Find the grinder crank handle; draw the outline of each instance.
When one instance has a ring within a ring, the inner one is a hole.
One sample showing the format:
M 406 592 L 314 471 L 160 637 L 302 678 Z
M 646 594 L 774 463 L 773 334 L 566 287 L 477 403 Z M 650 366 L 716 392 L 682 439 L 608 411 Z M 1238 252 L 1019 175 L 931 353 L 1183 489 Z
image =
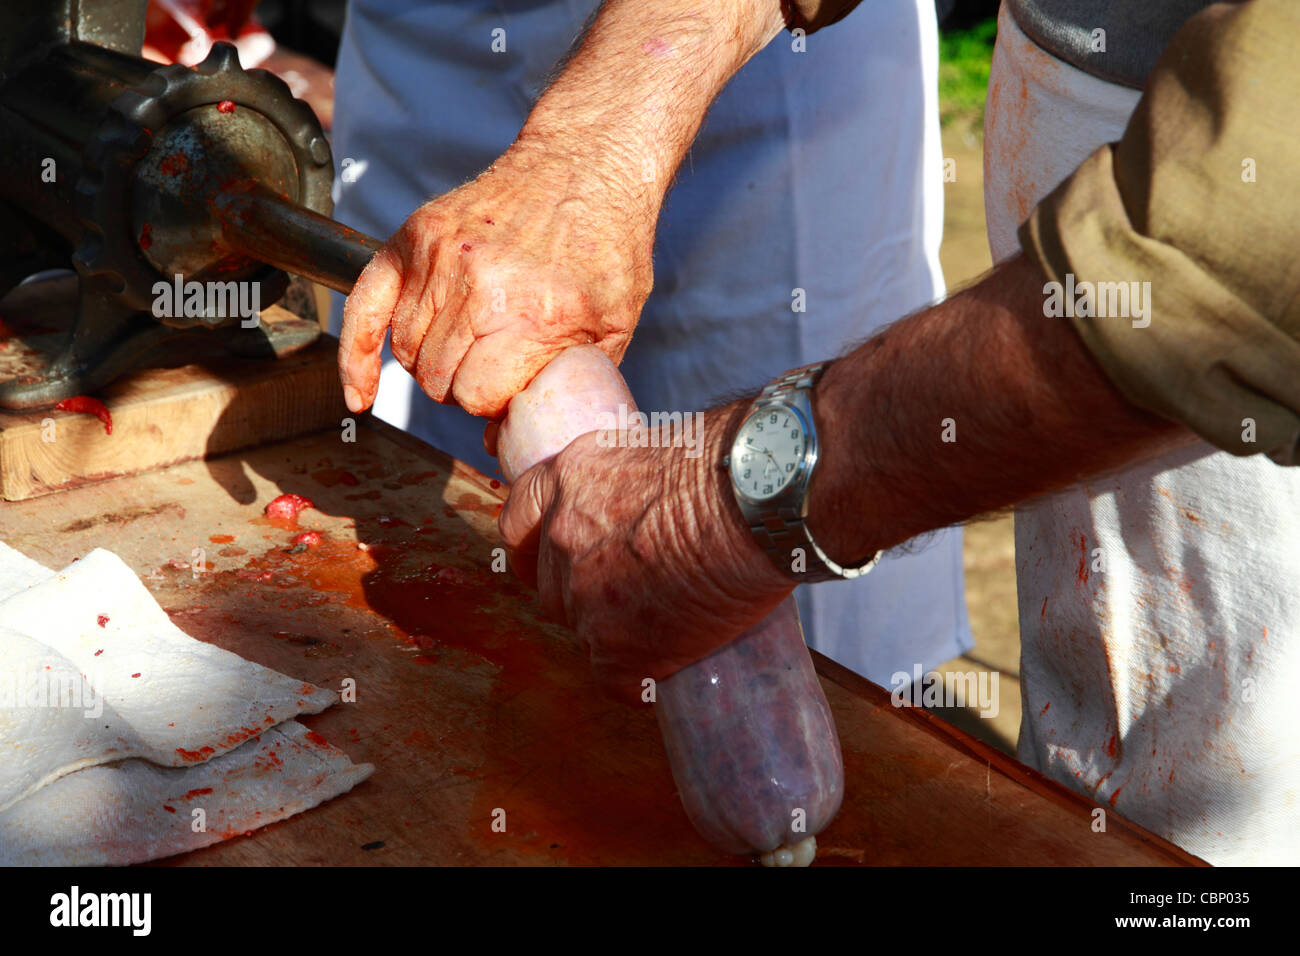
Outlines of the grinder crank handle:
M 250 257 L 309 279 L 341 293 L 350 293 L 357 278 L 383 242 L 295 203 L 266 189 L 259 188 L 223 198 L 223 237 L 230 248 Z

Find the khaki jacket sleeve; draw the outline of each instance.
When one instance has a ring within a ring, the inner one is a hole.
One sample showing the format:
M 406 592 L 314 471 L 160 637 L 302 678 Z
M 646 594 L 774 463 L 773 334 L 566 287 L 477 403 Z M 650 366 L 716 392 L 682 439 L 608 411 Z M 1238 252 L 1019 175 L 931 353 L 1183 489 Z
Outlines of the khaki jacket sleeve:
M 1167 47 L 1120 142 L 1100 148 L 1036 208 L 1019 232 L 1023 250 L 1062 288 L 1092 287 L 1094 308 L 1073 309 L 1069 320 L 1111 380 L 1133 403 L 1179 421 L 1216 446 L 1242 456 L 1262 452 L 1281 464 L 1300 464 L 1300 136 L 1296 123 L 1300 91 L 1300 60 L 1293 40 L 1300 35 L 1300 5 L 1291 0 L 1257 0 L 1240 6 L 1215 5 L 1188 22 Z M 1127 315 L 1111 315 L 1120 282 L 1132 292 L 1146 291 L 1144 317 L 1130 304 Z

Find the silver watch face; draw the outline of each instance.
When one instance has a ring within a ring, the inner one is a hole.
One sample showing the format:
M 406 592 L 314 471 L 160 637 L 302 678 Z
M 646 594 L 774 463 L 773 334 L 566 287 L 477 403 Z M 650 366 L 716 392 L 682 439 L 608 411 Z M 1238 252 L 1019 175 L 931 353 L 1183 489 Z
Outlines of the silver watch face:
M 778 496 L 801 475 L 808 447 L 808 433 L 803 419 L 799 412 L 786 405 L 769 405 L 755 410 L 743 422 L 733 443 L 730 459 L 730 468 L 733 485 L 746 497 L 754 501 L 764 501 Z

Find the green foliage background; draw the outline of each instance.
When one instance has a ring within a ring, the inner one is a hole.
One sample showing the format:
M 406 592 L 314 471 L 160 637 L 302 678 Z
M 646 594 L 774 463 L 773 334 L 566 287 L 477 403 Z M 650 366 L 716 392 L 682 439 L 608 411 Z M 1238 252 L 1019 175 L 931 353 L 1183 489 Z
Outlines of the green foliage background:
M 945 126 L 957 122 L 982 126 L 984 105 L 996 28 L 996 19 L 988 18 L 966 28 L 940 31 L 939 97 L 941 121 Z

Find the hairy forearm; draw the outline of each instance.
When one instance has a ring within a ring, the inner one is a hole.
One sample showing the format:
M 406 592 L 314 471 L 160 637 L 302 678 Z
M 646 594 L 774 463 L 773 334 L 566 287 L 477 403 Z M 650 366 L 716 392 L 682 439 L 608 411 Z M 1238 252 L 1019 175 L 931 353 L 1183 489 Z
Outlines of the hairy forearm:
M 662 200 L 713 99 L 734 73 L 784 27 L 779 0 L 607 0 L 563 72 L 537 103 L 520 134 L 517 150 L 525 153 L 532 143 L 549 153 L 570 156 L 616 204 L 626 203 L 629 211 L 657 216 Z
M 811 486 L 808 521 L 816 539 L 832 557 L 847 561 L 900 543 L 917 534 L 969 519 L 1121 466 L 1191 440 L 1187 429 L 1134 407 L 1114 389 L 1067 322 L 1043 316 L 1043 278 L 1022 255 L 1000 267 L 975 286 L 934 307 L 900 321 L 832 365 L 818 385 L 814 402 L 823 454 Z

